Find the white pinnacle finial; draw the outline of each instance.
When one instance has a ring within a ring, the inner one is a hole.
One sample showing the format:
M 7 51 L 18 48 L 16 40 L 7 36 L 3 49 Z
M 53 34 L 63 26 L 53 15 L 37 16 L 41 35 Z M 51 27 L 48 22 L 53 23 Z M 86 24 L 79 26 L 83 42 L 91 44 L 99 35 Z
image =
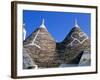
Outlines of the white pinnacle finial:
M 42 24 L 44 24 L 44 18 L 42 21 Z
M 75 19 L 75 27 L 79 27 L 77 21 L 77 19 Z
M 40 27 L 41 28 L 45 28 L 46 30 L 46 27 L 44 23 L 45 23 L 45 20 L 43 18 L 42 23 Z
M 26 38 L 26 31 L 24 25 L 25 27 L 25 22 L 23 25 L 23 40 L 27 39 Z

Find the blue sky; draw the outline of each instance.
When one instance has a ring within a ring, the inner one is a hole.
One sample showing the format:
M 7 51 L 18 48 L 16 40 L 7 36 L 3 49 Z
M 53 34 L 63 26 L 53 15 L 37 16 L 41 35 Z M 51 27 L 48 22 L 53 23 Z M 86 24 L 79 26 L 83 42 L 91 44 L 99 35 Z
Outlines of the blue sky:
M 59 42 L 63 40 L 74 26 L 75 24 L 75 19 L 77 19 L 78 24 L 83 31 L 90 37 L 91 35 L 90 36 L 91 31 L 90 33 L 91 29 L 90 31 L 91 27 L 90 21 L 91 19 L 91 14 L 87 13 L 81 13 L 65 12 L 59 12 L 43 11 L 39 11 L 27 10 L 23 10 L 23 24 L 25 24 L 25 28 L 27 32 L 26 37 L 27 37 L 36 29 L 41 25 L 43 18 L 45 21 L 45 25 L 49 32 L 56 41 Z

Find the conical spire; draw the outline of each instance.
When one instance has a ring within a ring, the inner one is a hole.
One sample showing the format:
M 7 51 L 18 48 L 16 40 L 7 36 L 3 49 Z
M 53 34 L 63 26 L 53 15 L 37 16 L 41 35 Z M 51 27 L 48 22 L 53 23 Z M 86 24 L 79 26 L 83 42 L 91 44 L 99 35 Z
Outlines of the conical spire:
M 40 26 L 40 28 L 45 28 L 46 30 L 45 21 L 43 18 L 42 23 Z
M 79 27 L 78 22 L 77 24 L 77 19 L 75 19 L 75 27 Z

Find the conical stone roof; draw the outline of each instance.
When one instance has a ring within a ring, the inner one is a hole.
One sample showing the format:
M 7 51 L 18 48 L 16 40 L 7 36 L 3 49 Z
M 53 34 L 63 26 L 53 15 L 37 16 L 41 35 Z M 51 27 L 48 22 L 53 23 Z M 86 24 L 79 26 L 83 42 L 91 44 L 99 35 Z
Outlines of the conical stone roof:
M 45 24 L 44 23 L 44 19 L 43 21 L 39 28 L 34 31 L 24 42 L 24 48 L 27 48 L 31 54 L 30 54 L 36 63 L 39 67 L 51 67 L 52 65 L 55 66 L 54 62 L 55 60 L 54 61 L 56 53 L 55 50 L 56 52 L 56 42 L 55 41 L 50 34 L 46 28 Z
M 63 50 L 62 56 L 64 57 L 64 61 L 68 63 L 70 63 L 70 61 L 76 58 L 82 51 L 86 50 L 90 50 L 90 40 L 88 36 L 84 33 L 76 22 L 75 21 L 75 26 L 73 27 L 69 33 L 65 38 L 62 43 L 59 44 L 61 44 L 60 48 L 61 50 L 59 51 Z

